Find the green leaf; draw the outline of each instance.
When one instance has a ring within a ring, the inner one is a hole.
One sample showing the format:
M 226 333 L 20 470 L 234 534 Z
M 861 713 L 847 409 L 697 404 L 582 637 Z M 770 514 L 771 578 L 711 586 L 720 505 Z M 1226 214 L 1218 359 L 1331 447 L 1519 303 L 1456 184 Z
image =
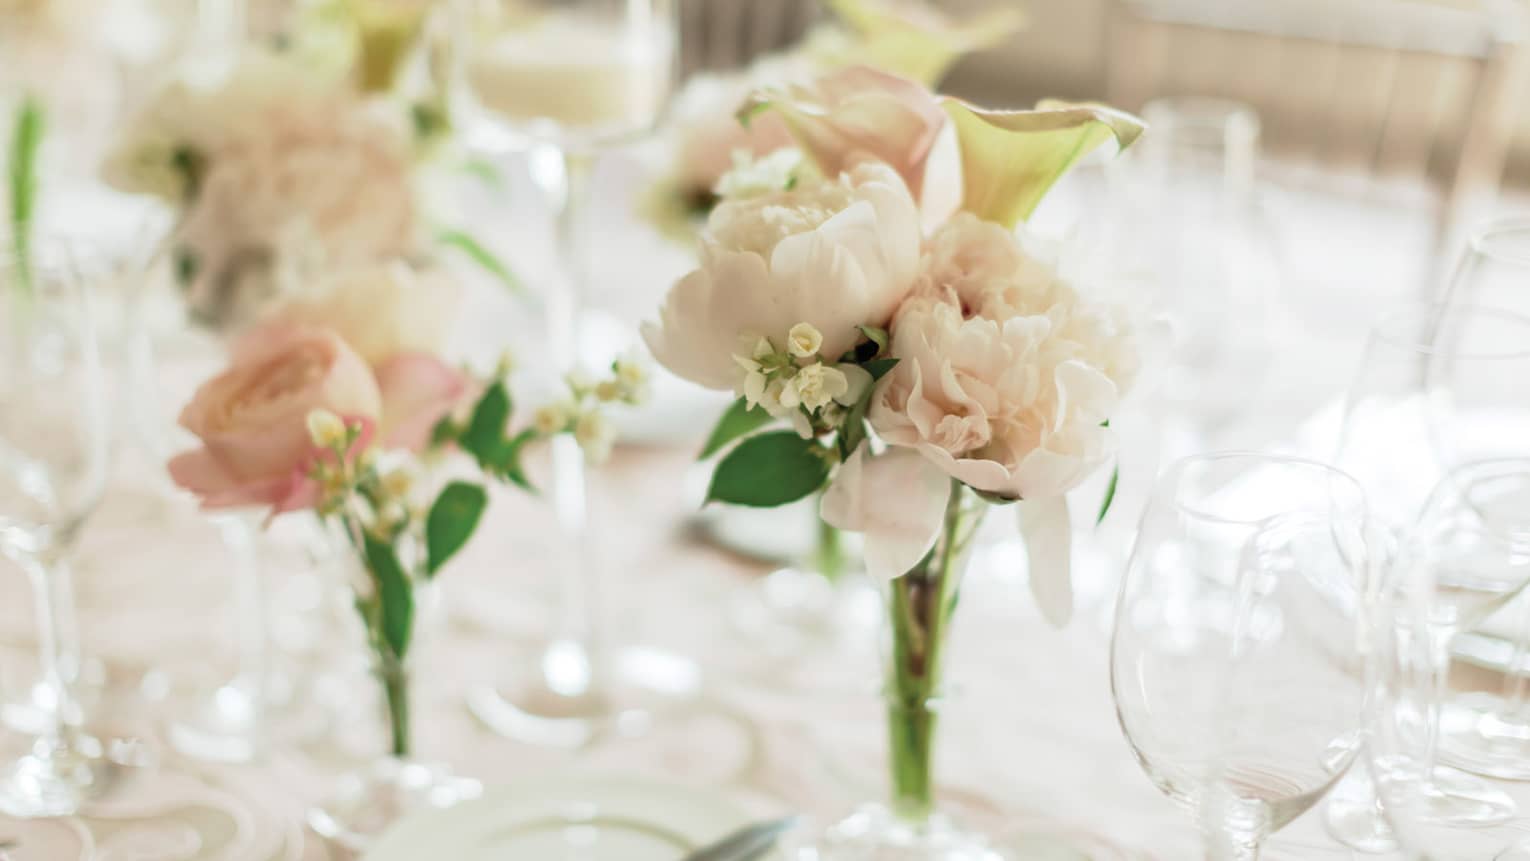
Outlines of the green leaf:
M 1113 469 L 1112 474 L 1109 480 L 1104 498 L 1096 519 L 1096 527 L 1104 520 L 1111 508 L 1117 489 L 1119 477 L 1119 463 Z
M 443 229 L 437 235 L 437 240 L 443 245 L 457 249 L 465 254 L 478 265 L 497 279 L 513 293 L 526 296 L 527 291 L 523 282 L 511 269 L 490 250 L 471 235 L 463 231 L 451 229 Z
M 410 644 L 414 611 L 414 599 L 412 586 L 391 545 L 367 534 L 365 538 L 366 563 L 375 580 L 381 605 L 381 634 L 383 642 L 396 657 L 403 658 Z
M 451 415 L 442 417 L 433 427 L 429 444 L 429 448 L 438 448 L 446 445 L 456 440 L 462 431 L 456 424 Z
M 38 181 L 37 160 L 44 129 L 43 108 L 39 101 L 29 95 L 21 102 L 17 112 L 8 154 L 10 189 L 10 224 L 18 287 L 25 293 L 31 293 L 31 263 L 30 242 L 35 213 Z
M 1010 228 L 1029 217 L 1051 186 L 1080 158 L 1112 137 L 1123 150 L 1139 137 L 1146 126 L 1130 114 L 1099 105 L 1070 105 L 1058 102 L 1044 102 L 1034 111 L 985 110 L 947 96 L 940 100 L 956 129 L 962 161 L 964 188 L 963 209 Z
M 761 407 L 750 409 L 745 398 L 739 398 L 732 404 L 715 425 L 697 460 L 705 460 L 719 451 L 732 441 L 748 434 L 773 421 L 773 417 Z
M 800 499 L 816 491 L 824 485 L 831 468 L 827 450 L 814 439 L 802 439 L 794 430 L 784 430 L 756 435 L 745 440 L 732 450 L 716 467 L 706 500 L 758 507 L 777 506 Z
M 533 429 L 528 428 L 518 434 L 506 444 L 501 460 L 497 465 L 496 474 L 529 492 L 536 493 L 537 489 L 526 476 L 520 461 L 521 454 L 525 445 L 539 438 L 539 434 Z
M 872 393 L 869 391 L 851 407 L 839 429 L 837 439 L 841 460 L 848 460 L 867 437 L 865 417 L 868 410 Z
M 455 480 L 446 486 L 437 497 L 428 514 L 426 523 L 427 563 L 427 574 L 433 575 L 464 546 L 475 530 L 487 503 L 487 494 L 483 487 Z
M 880 359 L 875 359 L 862 363 L 862 367 L 871 374 L 874 381 L 879 380 L 893 369 L 900 360 L 896 358 L 884 358 Z
M 506 444 L 505 431 L 512 409 L 512 402 L 508 390 L 502 381 L 496 381 L 487 388 L 476 404 L 468 424 L 458 438 L 459 445 L 488 469 L 501 462 L 503 449 Z
M 486 159 L 478 158 L 471 158 L 461 162 L 461 167 L 464 172 L 476 178 L 486 186 L 495 191 L 503 193 L 508 188 L 505 179 L 498 166 Z

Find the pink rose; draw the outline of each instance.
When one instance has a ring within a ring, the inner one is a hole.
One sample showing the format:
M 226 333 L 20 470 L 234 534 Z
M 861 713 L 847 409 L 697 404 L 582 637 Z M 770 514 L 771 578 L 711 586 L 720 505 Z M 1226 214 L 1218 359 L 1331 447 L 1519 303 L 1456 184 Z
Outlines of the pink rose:
M 927 164 L 948 118 L 933 94 L 920 84 L 864 66 L 853 66 L 830 73 L 809 85 L 791 85 L 782 93 L 768 93 L 754 97 L 778 110 L 798 142 L 826 175 L 833 176 L 865 159 L 879 160 L 895 168 L 917 200 L 923 201 Z
M 310 507 L 318 495 L 308 473 L 318 453 L 310 438 L 306 418 L 313 409 L 326 409 L 351 421 L 360 421 L 370 431 L 382 414 L 382 398 L 371 368 L 341 339 L 329 330 L 307 327 L 269 326 L 251 332 L 237 343 L 230 368 L 201 386 L 180 415 L 180 424 L 201 439 L 202 448 L 178 455 L 168 463 L 174 482 L 197 495 L 206 508 L 270 506 L 273 514 Z

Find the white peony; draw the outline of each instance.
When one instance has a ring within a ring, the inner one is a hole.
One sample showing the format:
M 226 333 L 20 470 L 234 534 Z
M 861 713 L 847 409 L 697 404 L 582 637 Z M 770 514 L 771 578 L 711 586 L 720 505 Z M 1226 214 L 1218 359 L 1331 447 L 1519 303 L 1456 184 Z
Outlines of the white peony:
M 680 280 L 669 292 L 658 323 L 646 322 L 641 333 L 657 360 L 679 376 L 708 388 L 742 392 L 751 369 L 736 359 L 741 344 L 767 339 L 771 348 L 786 348 L 793 328 L 805 322 L 822 334 L 818 352 L 832 361 L 856 344 L 860 325 L 885 326 L 914 283 L 918 271 L 920 238 L 919 212 L 903 181 L 886 165 L 865 162 L 838 177 L 800 185 L 791 190 L 723 202 L 714 210 L 702 239 L 701 267 Z

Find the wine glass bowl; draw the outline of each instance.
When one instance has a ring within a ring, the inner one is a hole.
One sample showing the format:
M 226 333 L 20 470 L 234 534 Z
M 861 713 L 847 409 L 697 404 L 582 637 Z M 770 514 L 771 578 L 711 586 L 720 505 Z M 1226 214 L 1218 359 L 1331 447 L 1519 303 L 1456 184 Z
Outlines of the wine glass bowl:
M 104 492 L 108 470 L 108 439 L 103 402 L 105 394 L 89 292 L 72 248 L 50 246 L 29 257 L 0 256 L 0 553 L 28 574 L 35 598 L 40 680 L 48 709 L 27 753 L 0 771 L 0 812 L 20 817 L 64 815 L 104 791 L 113 779 L 114 767 L 103 757 L 100 743 L 82 733 L 83 713 L 72 687 L 80 661 L 67 561 L 71 547 Z
M 1369 563 L 1364 539 L 1366 508 L 1360 486 L 1342 472 L 1314 462 L 1252 454 L 1194 456 L 1176 464 L 1161 480 L 1145 514 L 1121 590 L 1111 650 L 1112 686 L 1119 722 L 1140 764 L 1159 789 L 1195 814 L 1212 850 L 1223 857 L 1254 858 L 1259 842 L 1313 805 L 1344 772 L 1358 751 L 1366 689 L 1360 633 Z

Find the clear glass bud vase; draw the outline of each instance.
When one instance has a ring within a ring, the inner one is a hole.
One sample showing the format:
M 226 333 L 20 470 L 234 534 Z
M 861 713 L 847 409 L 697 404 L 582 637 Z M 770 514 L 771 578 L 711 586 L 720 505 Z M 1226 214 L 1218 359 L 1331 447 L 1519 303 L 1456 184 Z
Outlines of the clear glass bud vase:
M 865 805 L 825 832 L 813 857 L 825 861 L 1002 861 L 982 837 L 960 830 L 938 812 L 934 771 L 946 644 L 972 542 L 988 506 L 963 485 L 954 483 L 942 530 L 932 550 L 914 568 L 888 585 L 889 647 L 886 654 L 885 681 L 890 797 L 886 803 Z
M 446 766 L 419 760 L 416 742 L 419 714 L 416 704 L 417 622 L 426 617 L 432 591 L 429 585 L 408 582 L 406 598 L 390 590 L 387 601 L 407 604 L 408 610 L 384 609 L 383 589 L 370 588 L 373 575 L 357 562 L 358 575 L 368 579 L 357 582 L 355 602 L 362 623 L 367 650 L 368 682 L 376 702 L 375 755 L 369 762 L 341 776 L 331 797 L 309 811 L 308 823 L 315 832 L 346 849 L 362 852 L 378 834 L 411 812 L 430 807 L 447 807 L 482 794 L 480 782 L 454 775 Z

